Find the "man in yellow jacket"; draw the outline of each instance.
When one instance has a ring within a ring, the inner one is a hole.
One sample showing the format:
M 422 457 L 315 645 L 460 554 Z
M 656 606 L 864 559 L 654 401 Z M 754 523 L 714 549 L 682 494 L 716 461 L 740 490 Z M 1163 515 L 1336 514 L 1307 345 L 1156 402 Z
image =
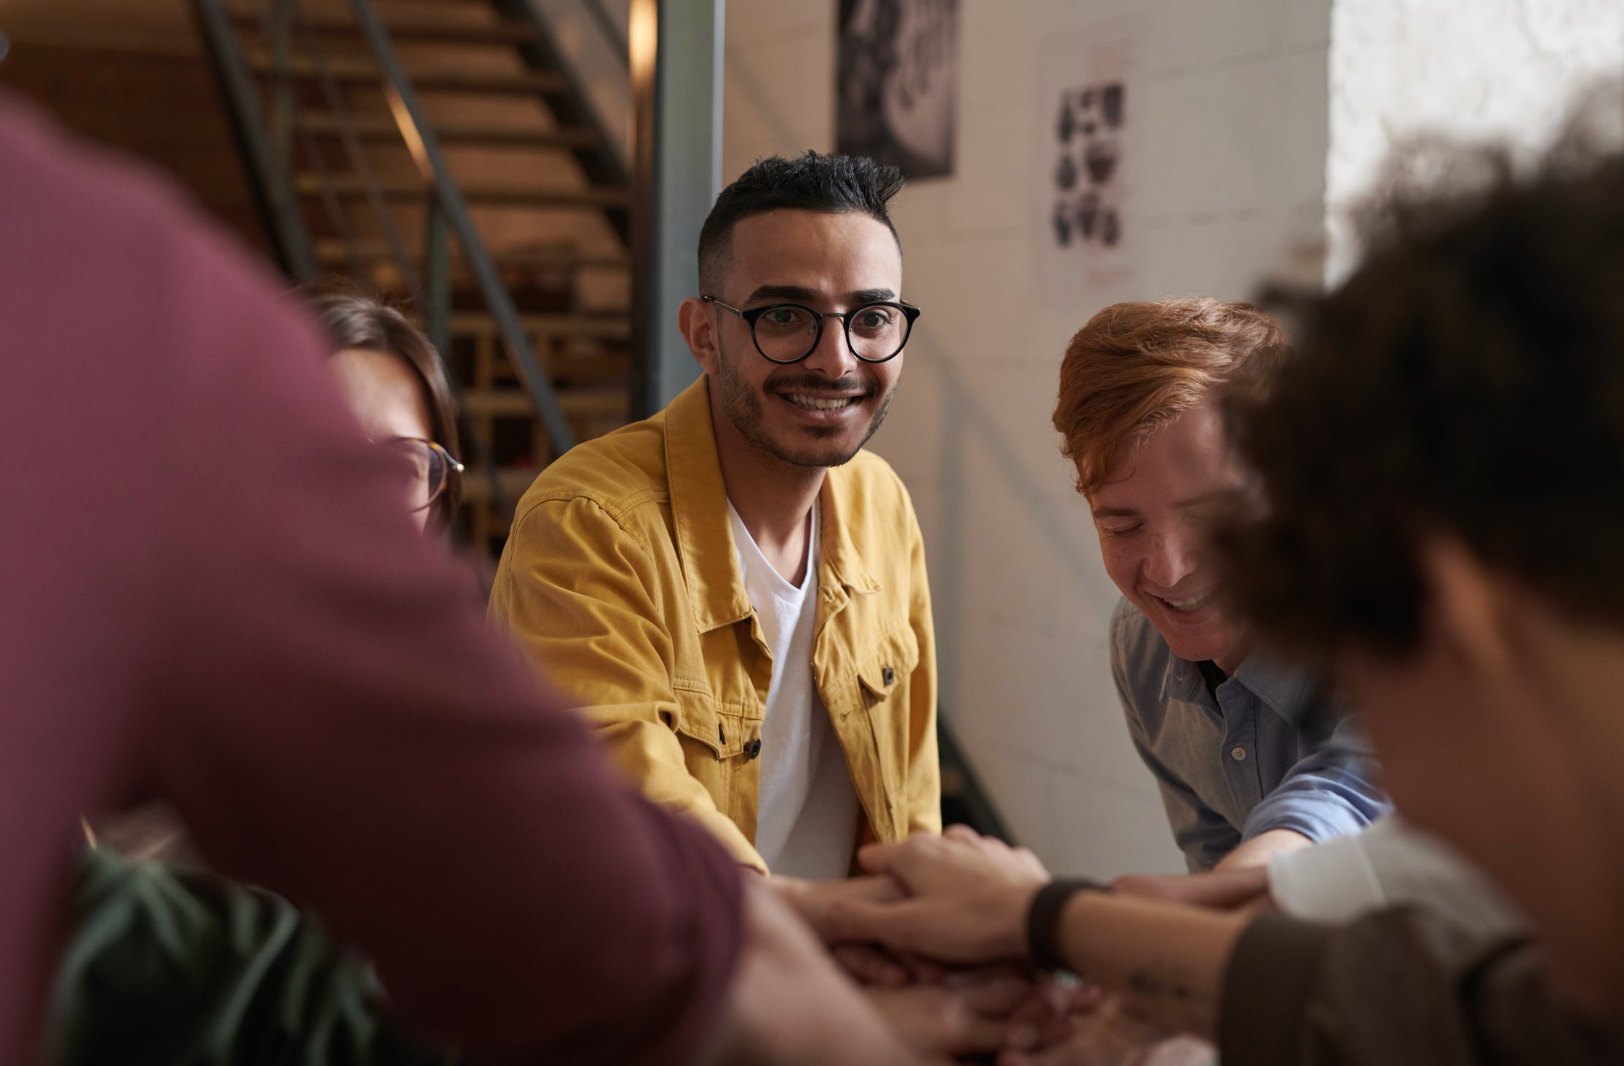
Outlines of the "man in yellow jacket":
M 552 681 L 575 694 L 619 765 L 658 803 L 687 812 L 709 827 L 746 866 L 809 878 L 844 877 L 859 843 L 940 830 L 934 644 L 921 536 L 907 492 L 885 461 L 860 449 L 883 420 L 900 378 L 904 347 L 919 310 L 901 300 L 901 250 L 886 205 L 903 183 L 898 171 L 862 158 L 809 154 L 760 161 L 721 194 L 702 228 L 699 249 L 701 295 L 683 302 L 679 325 L 704 375 L 656 416 L 575 448 L 544 471 L 521 501 L 494 585 L 490 614 L 518 637 Z

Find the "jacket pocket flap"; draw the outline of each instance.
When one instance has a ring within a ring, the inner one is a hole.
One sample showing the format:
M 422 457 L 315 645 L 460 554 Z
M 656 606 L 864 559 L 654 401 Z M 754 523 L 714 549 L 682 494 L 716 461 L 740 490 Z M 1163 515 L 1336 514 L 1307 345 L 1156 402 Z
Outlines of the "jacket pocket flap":
M 873 699 L 880 700 L 887 698 L 898 689 L 898 685 L 907 679 L 919 662 L 919 651 L 917 639 L 911 627 L 904 625 L 892 631 L 859 661 L 858 676 L 862 686 Z
M 678 701 L 678 713 L 674 728 L 680 734 L 710 749 L 718 758 L 738 754 L 741 749 L 743 731 L 734 717 L 718 713 L 714 701 L 708 694 L 680 689 L 676 693 Z

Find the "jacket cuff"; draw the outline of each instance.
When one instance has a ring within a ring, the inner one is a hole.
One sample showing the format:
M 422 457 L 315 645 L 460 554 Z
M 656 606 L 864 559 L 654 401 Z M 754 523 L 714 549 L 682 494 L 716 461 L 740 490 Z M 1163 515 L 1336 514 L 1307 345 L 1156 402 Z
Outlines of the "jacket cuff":
M 732 820 L 714 808 L 694 807 L 681 812 L 697 821 L 710 831 L 739 864 L 765 874 L 769 872 L 764 860 Z
M 1270 914 L 1255 919 L 1239 937 L 1225 973 L 1218 1029 L 1220 1062 L 1257 1066 L 1295 1066 L 1300 1060 L 1300 1048 L 1320 964 L 1335 928 Z

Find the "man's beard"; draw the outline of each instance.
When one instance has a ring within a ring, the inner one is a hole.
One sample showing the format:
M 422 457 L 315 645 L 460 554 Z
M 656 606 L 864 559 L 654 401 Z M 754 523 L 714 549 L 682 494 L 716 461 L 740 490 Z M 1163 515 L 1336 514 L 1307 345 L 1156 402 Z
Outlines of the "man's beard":
M 719 350 L 721 371 L 719 375 L 724 411 L 743 437 L 762 452 L 791 465 L 822 468 L 839 466 L 851 460 L 882 424 L 897 390 L 895 385 L 884 397 L 859 441 L 849 449 L 832 455 L 811 449 L 793 449 L 773 440 L 766 431 L 762 396 L 734 371 L 727 353 Z M 879 382 L 850 376 L 832 380 L 799 372 L 798 366 L 791 365 L 774 372 L 762 385 L 763 391 L 799 387 L 812 394 L 861 389 L 861 394 L 854 402 L 868 402 L 879 392 Z M 835 438 L 845 431 L 844 427 L 814 427 L 811 434 Z

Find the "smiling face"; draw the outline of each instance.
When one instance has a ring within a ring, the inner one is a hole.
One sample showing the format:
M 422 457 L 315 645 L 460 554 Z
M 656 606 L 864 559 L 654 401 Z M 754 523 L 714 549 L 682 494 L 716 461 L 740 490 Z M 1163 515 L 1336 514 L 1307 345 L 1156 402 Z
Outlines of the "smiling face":
M 719 447 L 725 453 L 742 449 L 797 467 L 830 467 L 849 461 L 882 423 L 900 377 L 904 354 L 880 364 L 862 362 L 852 353 L 839 320 L 827 319 L 816 348 L 803 362 L 777 365 L 758 353 L 748 325 L 731 311 L 693 301 L 685 309 L 684 328 L 696 357 L 712 380 L 711 396 Z M 894 236 L 883 223 L 861 212 L 830 213 L 799 210 L 777 210 L 740 220 L 732 231 L 720 291 L 708 294 L 744 311 L 786 301 L 804 304 L 822 312 L 845 312 L 872 301 L 899 299 L 901 283 L 901 254 Z
M 1243 478 L 1225 439 L 1220 412 L 1207 400 L 1160 428 L 1135 447 L 1126 448 L 1111 464 L 1105 480 L 1089 499 L 1107 572 L 1124 596 L 1146 615 L 1179 658 L 1194 662 L 1209 660 L 1231 674 L 1244 656 L 1244 635 L 1225 619 L 1216 601 L 1216 577 L 1206 555 L 1208 527 L 1214 512 L 1243 489 Z

